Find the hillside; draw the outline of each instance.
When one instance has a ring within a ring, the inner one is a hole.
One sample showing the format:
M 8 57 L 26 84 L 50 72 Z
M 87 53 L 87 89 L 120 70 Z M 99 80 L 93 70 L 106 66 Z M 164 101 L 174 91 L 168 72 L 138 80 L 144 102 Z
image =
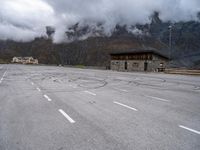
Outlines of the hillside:
M 66 36 L 70 37 L 73 41 L 69 43 L 56 44 L 52 43 L 52 40 L 45 38 L 38 38 L 33 41 L 29 42 L 0 41 L 0 61 L 9 62 L 13 56 L 32 56 L 39 59 L 39 63 L 50 64 L 84 65 L 93 66 L 109 66 L 109 61 L 110 59 L 109 54 L 114 51 L 119 50 L 123 50 L 135 48 L 141 49 L 150 48 L 155 48 L 159 50 L 168 55 L 169 55 L 168 45 L 169 41 L 169 31 L 168 27 L 172 24 L 168 22 L 162 22 L 159 18 L 158 14 L 155 13 L 152 19 L 152 23 L 150 24 L 133 26 L 133 28 L 136 28 L 142 33 L 138 34 L 134 34 L 127 30 L 127 26 L 125 25 L 123 26 L 117 25 L 111 36 L 104 36 L 99 30 L 97 31 L 91 30 L 89 26 L 79 28 L 77 24 L 70 28 L 71 33 L 66 31 Z M 200 22 L 190 21 L 192 22 L 180 22 L 173 24 L 172 33 L 172 59 L 170 65 L 174 67 L 200 68 Z M 98 32 L 98 36 L 93 36 L 81 40 L 78 38 L 88 35 L 91 31 L 97 35 Z
M 97 37 L 89 38 L 83 41 L 77 41 L 67 44 L 68 43 L 62 44 L 53 44 L 52 41 L 44 38 L 39 38 L 31 42 L 24 43 L 9 41 L 1 41 L 1 46 L 0 57 L 6 61 L 10 61 L 13 56 L 32 56 L 39 59 L 39 63 L 50 64 L 58 64 L 77 65 L 79 64 L 91 66 L 108 66 L 110 58 L 109 55 L 112 52 L 116 50 L 123 50 L 134 48 L 142 48 L 153 47 L 159 49 L 164 49 L 163 45 L 159 42 L 150 38 L 139 39 L 132 37 L 118 36 L 120 37 Z

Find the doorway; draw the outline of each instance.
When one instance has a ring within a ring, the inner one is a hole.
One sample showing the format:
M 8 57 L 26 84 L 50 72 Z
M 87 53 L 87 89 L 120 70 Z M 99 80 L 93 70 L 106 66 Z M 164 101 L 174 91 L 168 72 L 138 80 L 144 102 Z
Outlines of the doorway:
M 146 62 L 144 62 L 144 71 L 147 71 L 148 69 L 148 63 Z
M 128 64 L 129 63 L 125 62 L 125 70 L 129 69 L 128 68 Z

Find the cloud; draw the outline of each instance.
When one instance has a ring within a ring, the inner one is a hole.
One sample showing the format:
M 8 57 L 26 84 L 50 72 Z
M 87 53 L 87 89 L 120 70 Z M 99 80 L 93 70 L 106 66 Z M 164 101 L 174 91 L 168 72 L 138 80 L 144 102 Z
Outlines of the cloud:
M 38 36 L 44 35 L 45 33 L 45 27 L 47 24 L 52 25 L 54 25 L 54 11 L 52 7 L 47 4 L 47 3 L 40 0 L 26 1 L 28 0 L 0 0 L 0 39 L 10 39 L 22 41 L 28 41 L 33 39 Z
M 200 0 L 139 0 L 95 0 L 57 0 L 59 1 L 51 0 L 0 0 L 0 39 L 4 39 L 25 40 L 23 41 L 31 40 L 38 36 L 45 36 L 45 26 L 54 26 L 56 30 L 54 37 L 54 42 L 58 42 L 67 41 L 66 37 L 65 32 L 70 26 L 78 22 L 81 25 L 89 25 L 93 26 L 97 23 L 103 23 L 104 33 L 108 35 L 112 32 L 116 24 L 126 25 L 143 24 L 151 22 L 149 17 L 157 10 L 160 14 L 160 18 L 164 21 L 182 21 L 197 20 L 197 13 L 200 12 Z
M 38 33 L 28 29 L 20 27 L 20 28 L 15 26 L 11 24 L 3 23 L 1 23 L 0 26 L 0 36 L 2 40 L 6 40 L 8 39 L 16 41 L 28 41 L 32 40 L 36 37 L 40 35 Z

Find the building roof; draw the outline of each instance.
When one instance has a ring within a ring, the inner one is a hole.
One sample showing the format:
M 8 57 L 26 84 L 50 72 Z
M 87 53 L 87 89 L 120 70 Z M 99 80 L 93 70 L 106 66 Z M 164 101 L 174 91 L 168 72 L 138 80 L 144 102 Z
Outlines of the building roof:
M 152 48 L 148 49 L 132 49 L 122 50 L 118 50 L 109 54 L 112 56 L 113 55 L 126 55 L 137 54 L 141 54 L 150 53 L 161 57 L 167 59 L 169 59 L 167 55 L 162 53 L 156 49 Z
M 23 59 L 33 59 L 33 57 L 14 57 L 12 58 Z

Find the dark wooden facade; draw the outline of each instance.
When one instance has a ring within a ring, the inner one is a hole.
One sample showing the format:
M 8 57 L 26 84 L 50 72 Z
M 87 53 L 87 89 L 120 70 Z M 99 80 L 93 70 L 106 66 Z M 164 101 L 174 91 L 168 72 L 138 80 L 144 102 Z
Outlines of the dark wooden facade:
M 152 54 L 148 53 L 150 54 L 146 53 L 147 54 L 143 53 L 145 54 L 112 54 L 111 56 L 111 60 L 152 60 L 153 59 Z

